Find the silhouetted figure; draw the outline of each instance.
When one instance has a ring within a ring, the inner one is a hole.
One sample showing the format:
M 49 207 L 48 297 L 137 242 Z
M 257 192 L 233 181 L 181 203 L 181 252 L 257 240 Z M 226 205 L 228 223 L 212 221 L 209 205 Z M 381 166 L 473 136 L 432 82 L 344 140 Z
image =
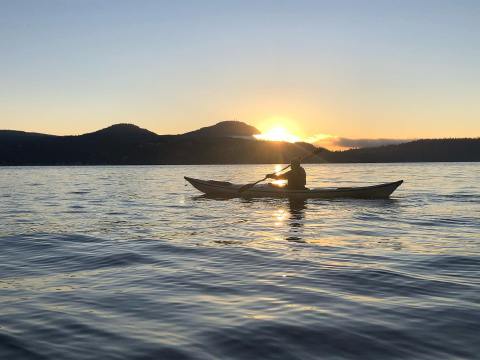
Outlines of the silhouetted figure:
M 291 165 L 291 170 L 286 173 L 278 175 L 274 174 L 268 174 L 267 177 L 272 179 L 283 180 L 287 180 L 287 189 L 294 190 L 302 190 L 306 189 L 305 184 L 306 186 L 306 173 L 303 167 L 301 167 L 299 160 L 292 160 Z

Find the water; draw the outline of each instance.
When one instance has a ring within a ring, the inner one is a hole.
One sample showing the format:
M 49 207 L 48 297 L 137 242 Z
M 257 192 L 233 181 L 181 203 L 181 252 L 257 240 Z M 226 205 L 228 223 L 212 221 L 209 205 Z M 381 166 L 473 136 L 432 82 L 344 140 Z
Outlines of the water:
M 405 179 L 391 200 L 316 200 L 293 204 L 286 200 L 216 200 L 204 198 L 182 180 L 182 176 L 242 181 L 258 179 L 274 168 L 270 165 L 242 166 L 49 167 L 0 168 L 0 359 L 394 359 L 479 358 L 480 346 L 480 164 L 359 164 L 351 165 L 307 165 L 309 185 L 353 185 Z

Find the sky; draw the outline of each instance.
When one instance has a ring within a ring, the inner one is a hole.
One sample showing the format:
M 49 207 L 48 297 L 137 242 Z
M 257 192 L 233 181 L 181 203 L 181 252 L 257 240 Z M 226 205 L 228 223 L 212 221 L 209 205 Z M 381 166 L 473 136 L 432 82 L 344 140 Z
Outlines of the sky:
M 60 134 L 78 134 L 96 130 L 117 123 L 133 123 L 161 134 L 177 134 L 230 119 L 242 120 L 265 131 L 273 126 L 282 125 L 299 137 L 313 139 L 328 136 L 337 139 L 399 139 L 480 136 L 480 1 L 432 1 L 354 0 L 350 1 L 214 0 L 179 1 L 119 0 L 0 0 L 0 128 Z

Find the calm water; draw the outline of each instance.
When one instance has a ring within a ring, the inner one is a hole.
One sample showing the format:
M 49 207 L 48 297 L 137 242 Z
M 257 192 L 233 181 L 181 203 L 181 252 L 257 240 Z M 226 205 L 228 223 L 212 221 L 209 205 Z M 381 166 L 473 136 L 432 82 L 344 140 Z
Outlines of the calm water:
M 307 165 L 310 186 L 367 184 L 402 179 L 406 181 L 389 200 L 317 200 L 294 204 L 286 200 L 216 200 L 203 198 L 183 180 L 183 176 L 235 180 L 240 182 L 256 180 L 272 170 L 273 166 L 191 166 L 0 168 L 0 359 L 399 359 L 480 358 L 480 164 L 366 164 L 358 165 Z

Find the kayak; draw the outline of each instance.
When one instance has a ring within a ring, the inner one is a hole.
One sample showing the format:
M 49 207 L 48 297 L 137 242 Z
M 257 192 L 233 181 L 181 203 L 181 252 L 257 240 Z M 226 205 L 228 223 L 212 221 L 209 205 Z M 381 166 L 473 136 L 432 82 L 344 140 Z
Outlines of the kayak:
M 371 186 L 353 187 L 328 187 L 299 190 L 292 190 L 267 184 L 256 185 L 241 192 L 238 190 L 245 185 L 221 181 L 195 179 L 188 177 L 184 177 L 193 187 L 207 195 L 222 197 L 240 197 L 251 198 L 266 197 L 303 199 L 316 198 L 349 198 L 372 199 L 384 199 L 389 197 L 403 182 L 403 180 Z

